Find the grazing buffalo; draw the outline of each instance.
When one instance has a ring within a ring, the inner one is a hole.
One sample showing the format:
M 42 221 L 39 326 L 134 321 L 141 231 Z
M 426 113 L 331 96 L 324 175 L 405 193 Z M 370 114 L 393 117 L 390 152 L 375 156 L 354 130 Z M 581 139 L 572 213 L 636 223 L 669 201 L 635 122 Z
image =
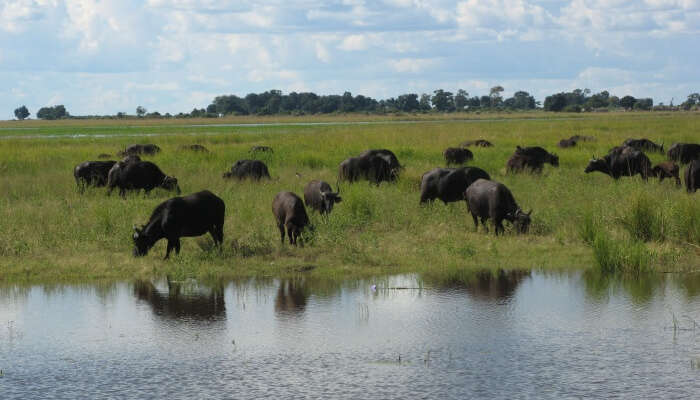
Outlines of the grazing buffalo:
M 580 141 L 595 141 L 596 139 L 596 138 L 592 136 L 578 135 L 574 135 L 569 139 L 574 140 L 577 142 Z
M 654 151 L 664 153 L 663 145 L 658 145 L 651 141 L 647 139 L 628 139 L 623 142 L 623 146 L 628 146 L 636 149 L 642 151 L 644 150 L 649 151 Z
M 121 196 L 124 198 L 127 190 L 137 190 L 144 189 L 146 194 L 156 187 L 160 187 L 166 190 L 172 191 L 174 190 L 179 194 L 181 192 L 176 178 L 170 176 L 166 176 L 153 162 L 146 161 L 126 163 L 122 165 L 110 174 L 108 182 L 108 196 L 115 187 L 119 187 Z
M 331 212 L 335 203 L 340 203 L 342 199 L 339 195 L 339 191 L 334 193 L 330 185 L 326 181 L 313 180 L 307 184 L 304 189 L 304 201 L 306 206 L 318 211 L 323 215 Z
M 361 153 L 358 157 L 369 157 L 378 156 L 386 160 L 389 164 L 391 169 L 395 170 L 398 173 L 399 170 L 403 169 L 403 166 L 401 166 L 396 156 L 392 151 L 385 149 L 370 149 L 372 150 L 367 150 Z
M 251 153 L 262 152 L 266 152 L 273 153 L 273 149 L 271 147 L 267 146 L 252 146 L 250 150 L 248 151 Z
M 505 230 L 501 222 L 505 219 L 512 223 L 518 233 L 527 233 L 531 221 L 530 217 L 532 210 L 527 213 L 523 212 L 516 202 L 510 190 L 504 185 L 500 183 L 484 179 L 479 179 L 467 188 L 464 194 L 467 204 L 468 209 L 472 216 L 476 228 L 478 229 L 478 219 L 480 219 L 483 226 L 487 229 L 485 222 L 489 219 L 493 221 L 496 235 Z
M 627 147 L 617 150 L 619 151 L 612 152 L 601 159 L 593 158 L 589 163 L 585 170 L 586 173 L 597 171 L 601 172 L 610 176 L 617 180 L 622 176 L 633 176 L 639 173 L 645 181 L 649 178 L 647 177 L 652 174 L 651 163 L 647 156 L 643 152 Z
M 517 146 L 515 152 L 507 162 L 506 167 L 507 171 L 512 172 L 519 172 L 523 171 L 527 168 L 535 173 L 539 173 L 542 171 L 544 163 L 549 163 L 555 167 L 558 167 L 559 163 L 559 159 L 556 154 L 550 153 L 541 147 L 537 146 L 531 147 L 524 147 Z
M 270 179 L 270 175 L 267 167 L 264 162 L 257 160 L 239 160 L 232 166 L 230 171 L 223 174 L 223 178 L 236 178 L 240 180 L 248 178 L 255 180 L 260 180 L 264 178 Z
M 693 160 L 700 160 L 700 144 L 688 143 L 675 143 L 668 149 L 667 155 L 670 160 L 677 161 L 683 164 L 691 162 Z
M 679 175 L 679 166 L 671 161 L 664 161 L 666 162 L 661 162 L 653 167 L 651 171 L 651 175 L 658 178 L 661 183 L 665 178 L 675 178 L 676 184 L 677 186 L 681 186 L 681 181 Z
M 302 231 L 310 222 L 303 203 L 301 199 L 295 193 L 289 192 L 280 192 L 274 198 L 272 206 L 272 211 L 275 217 L 281 236 L 281 242 L 284 243 L 285 231 L 285 227 L 289 240 L 290 244 L 295 245 Z
M 447 164 L 462 164 L 469 160 L 473 159 L 473 153 L 469 150 L 465 148 L 459 148 L 451 147 L 446 149 L 443 153 L 445 159 Z
M 74 169 L 74 176 L 79 190 L 82 194 L 86 186 L 93 186 L 98 187 L 107 185 L 108 177 L 110 169 L 116 164 L 116 161 L 111 160 L 109 161 L 88 161 L 77 165 Z
M 472 183 L 479 179 L 490 179 L 490 176 L 482 169 L 475 167 L 464 167 L 460 168 L 436 168 L 422 175 L 420 204 L 440 198 L 444 204 L 464 200 L 463 193 Z
M 571 138 L 567 139 L 563 139 L 559 141 L 558 146 L 558 147 L 562 148 L 566 148 L 575 147 L 577 144 L 577 140 L 573 139 L 574 138 Z
M 198 144 L 193 144 L 189 145 L 184 145 L 180 146 L 180 150 L 191 151 L 197 152 L 208 153 L 209 151 L 205 146 Z
M 476 140 L 472 140 L 466 141 L 462 143 L 461 144 L 462 147 L 468 147 L 473 145 L 479 147 L 492 147 L 493 145 L 492 143 L 486 140 L 482 139 L 478 139 Z
M 700 189 L 700 160 L 692 160 L 687 166 L 684 174 L 687 192 L 690 193 L 694 193 L 698 189 Z
M 124 148 L 126 149 L 117 153 L 119 156 L 136 155 L 146 154 L 147 155 L 154 155 L 162 150 L 157 145 L 153 144 L 134 144 Z
M 102 153 L 98 155 L 97 158 L 102 159 L 110 158 L 113 157 L 109 154 L 105 153 Z
M 339 181 L 355 182 L 361 179 L 365 179 L 377 185 L 384 181 L 391 182 L 396 181 L 398 174 L 398 169 L 393 167 L 386 157 L 375 154 L 370 154 L 365 156 L 351 157 L 343 161 L 339 166 Z
M 165 260 L 169 257 L 171 250 L 175 249 L 177 255 L 180 251 L 180 237 L 187 237 L 200 236 L 209 232 L 213 238 L 215 243 L 221 246 L 223 239 L 223 231 L 225 216 L 225 205 L 223 200 L 207 190 L 185 196 L 172 198 L 163 202 L 154 209 L 148 223 L 140 228 L 134 226 L 133 238 L 134 244 L 133 256 L 145 256 L 157 241 L 164 238 L 168 240 Z

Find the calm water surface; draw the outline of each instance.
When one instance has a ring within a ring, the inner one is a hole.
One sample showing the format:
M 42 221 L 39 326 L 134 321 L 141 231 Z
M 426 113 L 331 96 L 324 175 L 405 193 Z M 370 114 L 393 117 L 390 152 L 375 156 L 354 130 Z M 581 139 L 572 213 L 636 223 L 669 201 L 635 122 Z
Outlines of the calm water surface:
M 477 274 L 469 282 L 443 287 L 410 276 L 337 284 L 307 279 L 231 282 L 206 286 L 195 282 L 139 281 L 102 286 L 0 287 L 0 399 L 151 398 L 378 398 L 699 398 L 700 386 L 700 275 L 670 276 L 616 280 L 579 272 L 550 275 L 536 272 L 505 272 L 498 274 Z

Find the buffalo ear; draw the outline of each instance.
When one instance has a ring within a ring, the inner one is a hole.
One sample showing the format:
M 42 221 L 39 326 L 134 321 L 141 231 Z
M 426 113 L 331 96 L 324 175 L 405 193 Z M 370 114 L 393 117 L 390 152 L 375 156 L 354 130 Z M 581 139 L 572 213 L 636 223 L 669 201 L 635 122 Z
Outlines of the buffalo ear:
M 136 233 L 141 233 L 142 229 L 143 228 L 139 228 L 135 225 L 133 225 L 133 228 Z

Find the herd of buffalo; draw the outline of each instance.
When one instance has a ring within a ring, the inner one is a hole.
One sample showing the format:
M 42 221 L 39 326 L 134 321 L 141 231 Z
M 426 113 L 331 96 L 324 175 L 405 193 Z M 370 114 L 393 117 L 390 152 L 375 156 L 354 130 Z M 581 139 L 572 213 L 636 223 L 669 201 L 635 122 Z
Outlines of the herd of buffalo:
M 503 220 L 509 221 L 518 233 L 527 233 L 532 210 L 525 212 L 520 208 L 510 190 L 503 184 L 493 181 L 487 172 L 477 167 L 462 166 L 458 167 L 435 168 L 422 175 L 420 190 L 420 204 L 438 199 L 445 203 L 464 200 L 477 228 L 479 219 L 486 230 L 486 220 L 493 220 L 496 235 L 504 231 Z M 217 245 L 222 245 L 225 208 L 224 201 L 209 191 L 205 190 L 187 196 L 171 198 L 156 207 L 146 225 L 133 228 L 134 256 L 144 256 L 156 242 L 164 238 L 168 240 L 165 258 L 174 250 L 179 254 L 181 237 L 199 236 L 209 232 Z M 638 174 L 645 180 L 650 176 L 661 179 L 673 178 L 680 187 L 679 166 L 675 163 L 687 164 L 684 174 L 686 189 L 690 193 L 700 188 L 700 144 L 676 143 L 665 153 L 669 160 L 653 166 L 644 151 L 664 153 L 663 145 L 658 145 L 647 139 L 628 139 L 621 145 L 613 148 L 602 158 L 593 157 L 585 169 L 586 173 L 598 171 L 617 179 Z M 181 194 L 177 179 L 162 172 L 156 164 L 141 159 L 141 155 L 155 155 L 162 150 L 154 144 L 135 144 L 117 153 L 122 159 L 118 161 L 86 161 L 74 167 L 74 176 L 80 193 L 88 186 L 106 186 L 108 195 L 118 186 L 121 197 L 125 197 L 127 191 L 149 191 L 158 187 Z M 272 204 L 272 211 L 283 242 L 286 234 L 290 243 L 296 245 L 303 230 L 312 228 L 305 206 L 327 216 L 342 199 L 326 181 L 313 180 L 304 187 L 304 200 L 294 193 L 286 191 L 276 194 Z M 338 181 L 351 182 L 366 180 L 375 184 L 395 181 L 403 167 L 394 153 L 385 149 L 373 149 L 345 160 L 339 164 Z M 528 171 L 535 173 L 541 172 L 545 163 L 558 167 L 559 157 L 539 146 L 525 147 L 518 146 L 506 164 L 506 170 L 513 173 Z M 237 161 L 222 177 L 227 178 L 259 180 L 270 178 L 269 170 L 263 161 L 251 159 Z M 480 139 L 464 142 L 459 146 L 445 149 L 443 155 L 447 164 L 462 164 L 474 157 L 468 146 L 490 147 L 494 145 L 488 141 Z M 577 142 L 595 140 L 592 136 L 576 136 L 559 141 L 559 148 L 576 147 Z M 180 147 L 185 151 L 209 152 L 203 145 L 195 144 Z M 253 155 L 259 152 L 273 153 L 272 147 L 255 145 L 250 151 Z M 100 154 L 97 158 L 109 158 L 109 154 Z

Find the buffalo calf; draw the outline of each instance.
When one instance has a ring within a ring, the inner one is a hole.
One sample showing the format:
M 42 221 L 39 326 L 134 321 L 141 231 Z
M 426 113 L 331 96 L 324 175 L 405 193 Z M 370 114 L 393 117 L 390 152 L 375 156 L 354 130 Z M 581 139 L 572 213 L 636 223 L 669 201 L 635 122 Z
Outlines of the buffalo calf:
M 681 186 L 681 181 L 679 175 L 679 166 L 671 161 L 666 161 L 658 164 L 653 167 L 651 171 L 651 175 L 659 178 L 659 181 L 662 182 L 666 178 L 675 178 L 676 184 L 677 186 Z
M 231 167 L 230 171 L 224 173 L 223 178 L 235 178 L 241 180 L 249 178 L 253 180 L 270 179 L 270 175 L 267 167 L 265 163 L 259 160 L 239 160 Z
M 465 148 L 459 148 L 451 147 L 446 149 L 443 153 L 445 159 L 447 164 L 462 164 L 469 160 L 473 159 L 473 153 L 469 150 Z
M 284 244 L 285 230 L 286 229 L 290 244 L 295 245 L 304 228 L 310 224 L 310 222 L 301 198 L 294 193 L 290 192 L 280 192 L 274 198 L 272 206 L 272 212 L 275 217 L 277 225 L 281 235 L 281 240 Z
M 304 189 L 304 201 L 306 206 L 318 211 L 323 215 L 330 213 L 333 208 L 335 203 L 339 203 L 343 199 L 339 196 L 339 192 L 332 192 L 331 186 L 325 181 L 313 180 L 307 184 Z

